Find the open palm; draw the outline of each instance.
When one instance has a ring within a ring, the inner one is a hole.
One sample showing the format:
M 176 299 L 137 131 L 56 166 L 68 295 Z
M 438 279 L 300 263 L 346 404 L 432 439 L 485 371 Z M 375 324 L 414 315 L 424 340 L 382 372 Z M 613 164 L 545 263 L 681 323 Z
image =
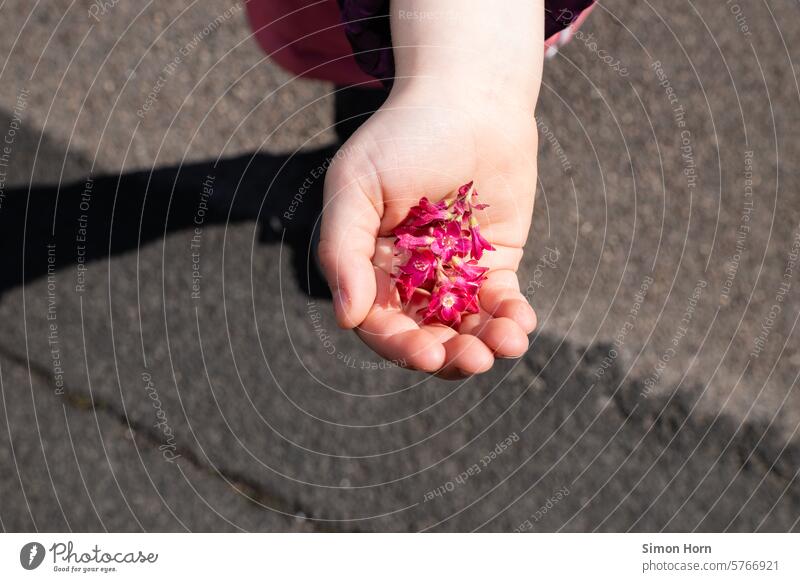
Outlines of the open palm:
M 343 146 L 326 175 L 320 258 L 333 294 L 337 318 L 342 327 L 353 328 L 376 353 L 410 367 L 452 378 L 488 371 L 496 357 L 519 357 L 528 347 L 527 335 L 536 327 L 536 316 L 520 291 L 516 272 L 530 228 L 536 179 L 536 129 L 533 116 L 522 111 L 463 106 L 440 96 L 405 92 L 391 97 Z M 477 213 L 482 233 L 497 250 L 484 254 L 480 263 L 490 269 L 479 295 L 480 313 L 466 316 L 456 330 L 440 324 L 420 324 L 419 304 L 402 305 L 392 279 L 394 239 L 391 233 L 423 195 L 437 201 L 472 179 L 487 209 Z

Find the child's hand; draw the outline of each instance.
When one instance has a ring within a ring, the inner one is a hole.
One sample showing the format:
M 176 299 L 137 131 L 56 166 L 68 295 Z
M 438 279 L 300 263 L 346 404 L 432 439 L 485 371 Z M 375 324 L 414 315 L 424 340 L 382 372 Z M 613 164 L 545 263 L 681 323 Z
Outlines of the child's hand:
M 516 357 L 526 352 L 529 334 L 537 324 L 534 312 L 520 292 L 516 273 L 530 226 L 536 182 L 537 133 L 533 113 L 540 83 L 543 40 L 543 2 L 539 0 L 506 0 L 500 4 L 476 0 L 438 0 L 436 13 L 453 18 L 408 18 L 431 7 L 421 0 L 392 0 L 392 33 L 397 79 L 388 101 L 348 140 L 327 173 L 319 255 L 333 293 L 337 320 L 342 327 L 355 328 L 360 337 L 381 356 L 415 368 L 453 378 L 489 370 L 495 357 Z M 457 331 L 442 325 L 419 325 L 414 313 L 421 305 L 402 306 L 392 280 L 393 230 L 423 195 L 437 201 L 471 179 L 487 209 L 477 214 L 482 233 L 498 250 L 485 253 L 480 263 L 491 268 L 479 294 L 481 313 L 465 317 Z
M 535 314 L 520 292 L 516 273 L 530 225 L 536 181 L 537 133 L 532 114 L 518 106 L 486 107 L 473 95 L 463 98 L 417 87 L 396 89 L 387 102 L 343 147 L 326 177 L 320 259 L 334 293 L 337 321 L 344 327 L 356 327 L 360 337 L 381 356 L 404 363 L 410 367 L 431 372 L 441 370 L 445 376 L 469 375 L 490 369 L 495 357 L 519 357 L 528 347 L 527 335 L 535 328 Z M 490 206 L 478 216 L 483 234 L 498 250 L 485 253 L 481 263 L 492 269 L 480 292 L 481 314 L 466 316 L 458 331 L 442 325 L 418 325 L 417 304 L 403 309 L 391 278 L 394 237 L 390 233 L 423 195 L 437 201 L 473 178 L 481 201 Z

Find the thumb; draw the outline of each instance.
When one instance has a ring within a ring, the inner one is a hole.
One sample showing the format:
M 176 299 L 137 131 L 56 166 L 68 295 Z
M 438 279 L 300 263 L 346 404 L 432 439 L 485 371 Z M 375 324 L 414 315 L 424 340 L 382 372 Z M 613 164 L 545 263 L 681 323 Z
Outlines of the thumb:
M 360 179 L 344 167 L 346 163 L 333 163 L 326 175 L 324 191 L 324 201 L 319 250 L 319 259 L 332 293 L 337 322 L 342 328 L 352 328 L 361 324 L 371 309 L 376 297 L 376 280 L 372 260 L 375 251 L 376 239 L 380 224 L 380 217 L 373 201 L 363 187 L 369 179 Z

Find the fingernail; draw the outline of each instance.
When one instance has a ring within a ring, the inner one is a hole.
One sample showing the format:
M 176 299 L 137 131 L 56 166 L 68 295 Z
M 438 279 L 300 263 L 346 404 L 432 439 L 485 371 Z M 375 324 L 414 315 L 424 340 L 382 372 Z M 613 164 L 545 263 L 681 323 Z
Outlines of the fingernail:
M 340 325 L 346 324 L 348 320 L 347 313 L 349 306 L 349 297 L 345 290 L 339 289 L 333 292 L 333 299 L 335 314 Z

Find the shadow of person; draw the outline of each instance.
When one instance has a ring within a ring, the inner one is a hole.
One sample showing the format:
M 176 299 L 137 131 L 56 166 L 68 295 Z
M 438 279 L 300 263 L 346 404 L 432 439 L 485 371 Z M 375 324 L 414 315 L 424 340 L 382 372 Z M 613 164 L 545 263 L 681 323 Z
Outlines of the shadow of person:
M 192 228 L 201 220 L 204 226 L 257 219 L 260 224 L 260 241 L 268 244 L 282 241 L 291 247 L 295 271 L 301 289 L 313 297 L 324 297 L 330 294 L 313 260 L 309 261 L 313 232 L 322 208 L 324 172 L 338 148 L 332 146 L 288 155 L 275 155 L 259 152 L 231 158 L 126 173 L 90 176 L 83 180 L 55 186 L 38 186 L 4 189 L 0 209 L 0 293 L 45 276 L 48 271 L 83 265 L 139 248 L 172 232 Z
M 290 246 L 293 265 L 299 287 L 312 297 L 330 297 L 330 293 L 313 257 L 314 242 L 318 237 L 325 172 L 339 145 L 288 154 L 251 153 L 236 157 L 123 173 L 107 173 L 65 183 L 60 181 L 65 169 L 73 176 L 88 173 L 92 166 L 86 158 L 22 125 L 7 161 L 0 168 L 0 294 L 63 268 L 83 265 L 142 247 L 175 231 L 193 228 L 199 215 L 205 225 L 251 220 L 260 221 L 259 241 L 266 244 L 281 242 Z M 347 87 L 335 92 L 335 128 L 339 144 L 344 143 L 372 113 L 380 107 L 388 94 L 382 90 Z M 6 187 L 8 164 L 13 165 L 15 175 L 28 177 L 29 186 Z M 0 112 L 0 128 L 6 126 L 11 117 Z M 32 185 L 39 180 L 59 185 Z

